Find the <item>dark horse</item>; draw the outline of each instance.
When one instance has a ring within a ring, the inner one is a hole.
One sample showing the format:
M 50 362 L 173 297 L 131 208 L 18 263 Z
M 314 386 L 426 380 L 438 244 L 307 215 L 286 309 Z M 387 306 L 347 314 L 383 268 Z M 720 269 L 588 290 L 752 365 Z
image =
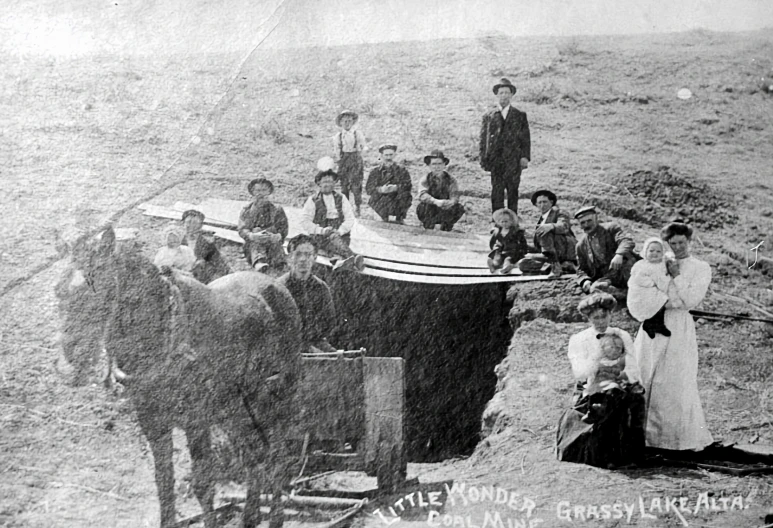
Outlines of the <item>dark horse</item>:
M 57 287 L 59 298 L 78 297 L 80 301 L 63 302 L 64 314 L 63 346 L 66 359 L 79 357 L 75 347 L 104 346 L 111 364 L 127 375 L 126 391 L 134 404 L 140 426 L 150 444 L 153 454 L 162 528 L 175 525 L 172 427 L 184 429 L 191 455 L 193 488 L 204 514 L 212 513 L 214 493 L 214 468 L 210 426 L 218 423 L 241 456 L 248 474 L 248 491 L 242 526 L 255 527 L 260 523 L 259 497 L 265 476 L 273 495 L 269 526 L 278 527 L 284 522 L 280 496 L 300 455 L 287 446 L 296 412 L 295 394 L 301 366 L 300 320 L 296 306 L 288 291 L 275 281 L 257 272 L 236 273 L 221 278 L 205 286 L 192 278 L 166 270 L 162 273 L 134 247 L 116 247 L 114 231 L 108 228 L 97 243 L 82 243 L 73 250 L 73 263 L 66 282 Z M 215 514 L 204 516 L 207 528 L 215 526 Z M 92 361 L 73 361 L 75 369 L 88 367 Z

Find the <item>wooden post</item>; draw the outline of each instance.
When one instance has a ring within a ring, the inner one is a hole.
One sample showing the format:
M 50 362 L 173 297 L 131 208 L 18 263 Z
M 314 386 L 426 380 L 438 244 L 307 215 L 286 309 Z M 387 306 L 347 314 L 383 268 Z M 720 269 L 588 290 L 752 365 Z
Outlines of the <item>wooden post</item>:
M 363 449 L 363 456 L 368 473 L 377 475 L 379 491 L 392 492 L 399 488 L 405 480 L 407 463 L 405 452 L 404 425 L 405 399 L 404 372 L 404 362 L 402 358 L 364 357 L 363 362 L 364 393 L 365 399 L 365 435 Z

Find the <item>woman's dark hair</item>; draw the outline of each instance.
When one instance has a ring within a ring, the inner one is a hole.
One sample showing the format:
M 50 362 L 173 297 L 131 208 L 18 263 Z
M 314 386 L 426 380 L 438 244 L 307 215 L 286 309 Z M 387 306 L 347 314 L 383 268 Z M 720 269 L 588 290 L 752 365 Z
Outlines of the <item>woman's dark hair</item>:
M 306 234 L 300 234 L 288 240 L 287 250 L 289 255 L 299 246 L 303 244 L 309 244 L 313 246 L 316 253 L 318 250 L 318 246 L 314 239 L 310 236 Z
M 248 191 L 251 195 L 253 188 L 257 185 L 266 185 L 269 189 L 272 194 L 274 191 L 274 187 L 273 183 L 269 180 L 263 177 L 259 177 L 254 179 L 249 182 L 248 187 Z
M 579 303 L 577 309 L 586 317 L 598 308 L 610 311 L 615 308 L 617 302 L 612 295 L 605 293 L 594 293 L 584 299 Z
M 691 239 L 693 232 L 692 227 L 680 221 L 673 221 L 661 229 L 661 238 L 667 242 L 674 236 L 685 236 L 689 240 Z

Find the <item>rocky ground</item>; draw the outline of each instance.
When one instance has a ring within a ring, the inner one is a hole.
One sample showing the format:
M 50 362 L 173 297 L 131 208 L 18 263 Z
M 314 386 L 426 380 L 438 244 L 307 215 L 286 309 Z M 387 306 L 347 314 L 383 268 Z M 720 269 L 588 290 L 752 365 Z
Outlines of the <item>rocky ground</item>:
M 7 526 L 155 526 L 158 517 L 150 454 L 125 400 L 96 386 L 76 389 L 67 385 L 57 369 L 57 317 L 52 289 L 65 264 L 57 252 L 57 237 L 94 230 L 111 220 L 121 227 L 139 227 L 149 256 L 157 249 L 166 222 L 141 216 L 133 207 L 143 200 L 196 202 L 208 197 L 244 198 L 247 180 L 261 173 L 276 182 L 276 201 L 297 206 L 311 189 L 314 163 L 328 153 L 336 112 L 347 106 L 361 112 L 361 125 L 371 146 L 395 140 L 416 184 L 424 169 L 420 157 L 440 146 L 452 160 L 450 170 L 459 180 L 469 211 L 457 228 L 482 234 L 488 230 L 488 180 L 477 165 L 479 116 L 493 103 L 489 85 L 505 74 L 519 86 L 515 105 L 529 113 L 534 159 L 522 178 L 520 212 L 527 227 L 538 217 L 526 197 L 538 188 L 551 187 L 567 211 L 592 202 L 633 232 L 639 244 L 675 214 L 687 218 L 698 230 L 693 254 L 711 263 L 714 281 L 702 309 L 764 317 L 773 310 L 769 260 L 755 260 L 750 248 L 762 242 L 758 257 L 771 256 L 773 127 L 773 98 L 761 79 L 773 72 L 773 42 L 767 33 L 723 34 L 699 31 L 674 35 L 556 39 L 490 37 L 470 40 L 255 52 L 240 69 L 241 55 L 105 55 L 74 59 L 2 55 L 2 123 L 9 154 L 3 170 L 0 276 L 3 312 L 0 328 L 0 524 Z M 677 515 L 651 508 L 654 497 L 687 497 L 694 509 L 703 492 L 718 498 L 743 497 L 744 510 L 713 511 L 701 508 L 684 520 L 691 526 L 761 526 L 763 509 L 773 506 L 769 479 L 672 469 L 613 472 L 555 462 L 551 449 L 556 418 L 568 399 L 569 376 L 564 355 L 568 336 L 579 328 L 574 287 L 566 281 L 511 289 L 511 323 L 519 328 L 500 374 L 502 412 L 485 423 L 491 433 L 469 459 L 410 468 L 425 481 L 450 479 L 476 486 L 496 484 L 532 499 L 543 526 L 569 525 L 556 511 L 561 500 L 590 506 L 647 500 L 647 508 L 630 519 L 588 520 L 588 526 L 684 526 Z M 722 439 L 773 444 L 771 396 L 773 355 L 768 324 L 700 321 L 700 390 L 712 432 Z M 433 521 L 454 524 L 464 505 L 457 492 L 457 503 Z M 183 443 L 178 441 L 179 491 L 187 492 Z M 197 511 L 188 495 L 180 501 L 181 514 Z M 224 253 L 240 268 L 238 247 L 227 246 Z M 479 500 L 471 523 L 479 525 L 485 513 Z M 680 88 L 690 88 L 693 97 L 683 100 L 675 96 Z M 366 153 L 368 167 L 374 165 L 376 154 Z M 382 523 L 378 517 L 364 516 L 366 523 Z

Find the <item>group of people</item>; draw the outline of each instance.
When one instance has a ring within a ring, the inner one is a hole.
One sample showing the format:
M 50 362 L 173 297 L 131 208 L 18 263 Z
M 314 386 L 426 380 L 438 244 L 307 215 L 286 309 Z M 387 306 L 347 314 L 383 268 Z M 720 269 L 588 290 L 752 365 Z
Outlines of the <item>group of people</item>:
M 690 225 L 674 221 L 661 229 L 661 237 L 648 239 L 643 248 L 644 260 L 633 254 L 633 246 L 619 234 L 607 228 L 589 239 L 585 260 L 589 257 L 595 262 L 599 248 L 620 257 L 614 270 L 611 266 L 580 278 L 584 290 L 590 293 L 577 307 L 591 321 L 592 327 L 571 337 L 568 352 L 573 374 L 578 383 L 572 407 L 561 416 L 557 436 L 557 452 L 559 459 L 604 467 L 626 465 L 641 460 L 645 446 L 668 451 L 699 451 L 713 443 L 712 436 L 707 427 L 699 396 L 697 382 L 698 352 L 695 325 L 690 312 L 705 298 L 711 279 L 710 265 L 689 254 L 693 231 Z M 602 289 L 627 286 L 627 308 L 631 315 L 642 323 L 634 341 L 624 330 L 608 326 L 617 299 Z M 611 240 L 618 240 L 615 251 L 611 244 Z

